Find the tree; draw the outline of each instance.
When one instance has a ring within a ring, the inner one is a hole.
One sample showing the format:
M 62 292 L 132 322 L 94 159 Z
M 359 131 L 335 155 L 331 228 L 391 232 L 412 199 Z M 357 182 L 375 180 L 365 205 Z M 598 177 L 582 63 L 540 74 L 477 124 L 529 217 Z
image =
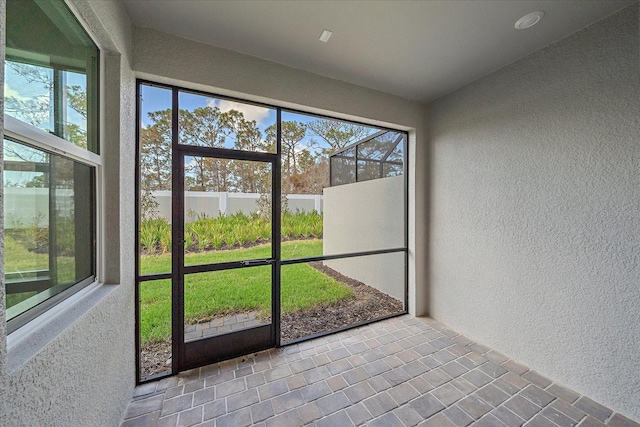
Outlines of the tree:
M 34 126 L 38 127 L 43 123 L 48 121 L 50 116 L 49 109 L 49 99 L 33 98 L 23 99 L 7 95 L 5 98 L 5 111 L 6 113 Z
M 179 141 L 184 144 L 217 148 L 224 147 L 226 138 L 228 133 L 227 122 L 222 112 L 216 107 L 207 106 L 189 110 L 179 110 Z M 189 174 L 193 179 L 193 186 L 188 186 L 187 190 L 204 191 L 228 191 L 228 173 L 225 160 L 196 156 L 190 158 L 185 167 L 185 174 Z
M 158 212 L 158 202 L 152 197 L 152 191 L 165 190 L 171 190 L 171 122 L 172 118 L 171 109 L 167 109 L 148 113 L 148 116 L 153 123 L 147 127 L 143 127 L 140 132 L 140 212 L 143 219 L 155 218 Z
M 322 148 L 322 153 L 328 155 L 360 140 L 373 133 L 374 129 L 368 127 L 334 119 L 320 118 L 308 123 L 307 128 L 315 135 L 323 139 L 328 144 L 330 148 Z
M 67 86 L 66 90 L 67 100 L 68 105 L 86 119 L 88 117 L 87 108 L 87 92 L 81 86 L 77 85 L 73 85 L 71 86 Z
M 399 133 L 390 131 L 380 135 L 377 137 L 359 145 L 358 148 L 358 158 L 381 160 L 387 153 L 394 148 L 396 143 L 401 135 Z
M 283 121 L 281 124 L 281 143 L 283 160 L 282 183 L 283 190 L 289 193 L 293 193 L 293 186 L 291 182 L 291 177 L 295 174 L 300 172 L 298 169 L 298 160 L 299 154 L 296 148 L 305 137 L 307 128 L 304 123 L 293 121 Z M 268 127 L 265 131 L 267 135 L 267 142 L 275 143 L 277 139 L 277 129 L 275 124 Z
M 234 110 L 223 112 L 217 107 L 208 106 L 197 108 L 192 111 L 180 110 L 180 139 L 184 144 L 223 148 L 231 148 L 250 151 L 266 151 L 267 146 L 255 121 L 247 121 L 241 112 Z M 264 175 L 268 170 L 265 165 L 254 162 L 242 162 L 213 158 L 193 157 L 187 167 L 194 179 L 195 187 L 190 189 L 205 191 L 234 191 L 259 192 Z
M 45 188 L 48 184 L 45 179 L 45 175 L 43 174 L 39 174 L 41 175 L 37 175 L 30 180 L 25 183 L 24 187 L 29 188 Z
M 328 185 L 329 179 L 329 171 L 328 162 L 326 158 L 307 166 L 299 173 L 292 176 L 290 180 L 295 194 L 322 194 L 323 188 Z
M 171 135 L 171 108 L 159 111 L 151 112 L 148 115 L 153 124 L 142 128 L 140 134 L 140 160 L 141 180 L 142 188 L 147 191 L 166 190 L 171 190 L 171 148 L 172 144 Z
M 251 151 L 272 151 L 268 143 L 262 138 L 262 134 L 258 128 L 256 121 L 250 121 L 245 119 L 243 113 L 236 110 L 231 110 L 224 113 L 224 120 L 226 121 L 229 132 L 227 138 L 232 138 L 234 141 L 234 148 L 238 150 Z M 254 193 L 261 193 L 266 191 L 270 191 L 270 184 L 267 184 L 267 177 L 270 176 L 270 165 L 262 162 L 248 161 L 231 161 L 229 166 L 233 171 L 231 180 L 234 191 Z
M 328 184 L 329 178 L 328 158 L 319 153 L 314 153 L 310 150 L 305 148 L 298 152 L 298 172 L 294 174 L 289 178 L 293 193 L 298 194 L 321 194 L 324 187 Z
M 234 110 L 223 112 L 218 107 L 207 106 L 189 110 L 179 110 L 179 139 L 182 144 L 221 148 L 230 148 L 251 151 L 267 151 L 268 147 L 255 121 L 247 121 L 241 112 Z M 187 157 L 185 168 L 185 189 L 192 191 L 215 191 L 262 192 L 267 186 L 265 178 L 270 172 L 270 165 L 261 162 L 239 161 L 202 156 Z M 141 130 L 141 176 L 142 188 L 150 191 L 170 189 L 171 173 L 171 133 L 172 113 L 170 109 L 149 113 L 150 125 Z
M 31 85 L 40 85 L 46 96 L 34 97 L 18 97 L 7 95 L 5 101 L 5 111 L 14 116 L 34 126 L 38 127 L 51 119 L 51 106 L 52 100 L 49 95 L 54 87 L 53 79 L 50 68 L 18 63 L 10 61 L 6 61 L 7 66 L 11 67 L 12 71 Z M 75 111 L 83 118 L 87 120 L 87 94 L 85 89 L 78 85 L 66 85 L 63 90 L 63 95 L 68 107 Z M 62 137 L 83 148 L 87 149 L 87 131 L 77 123 L 67 121 L 61 124 L 64 128 Z M 53 133 L 56 129 L 46 129 Z

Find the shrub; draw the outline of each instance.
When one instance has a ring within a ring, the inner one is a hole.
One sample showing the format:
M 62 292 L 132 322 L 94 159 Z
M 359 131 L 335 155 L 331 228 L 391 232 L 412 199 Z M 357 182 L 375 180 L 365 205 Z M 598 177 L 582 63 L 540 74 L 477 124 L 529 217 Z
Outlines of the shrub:
M 191 215 L 192 221 L 185 225 L 185 251 L 199 251 L 223 249 L 228 249 L 271 240 L 271 221 L 255 213 L 248 215 L 239 212 L 234 214 L 215 218 Z M 282 214 L 282 223 L 281 232 L 284 240 L 304 239 L 313 237 L 318 238 L 322 237 L 322 215 L 315 212 L 310 213 L 297 211 L 293 213 L 287 211 Z M 162 218 L 143 219 L 140 224 L 140 243 L 143 253 L 148 255 L 168 252 L 171 248 L 171 227 L 166 219 Z

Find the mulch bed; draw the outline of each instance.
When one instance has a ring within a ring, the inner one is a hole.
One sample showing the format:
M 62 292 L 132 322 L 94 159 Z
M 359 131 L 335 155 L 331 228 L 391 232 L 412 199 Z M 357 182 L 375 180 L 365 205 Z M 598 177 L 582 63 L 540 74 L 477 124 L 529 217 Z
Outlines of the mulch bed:
M 155 342 L 142 347 L 140 353 L 140 363 L 141 369 L 140 376 L 143 378 L 158 373 L 171 370 L 171 360 L 172 356 L 171 349 L 171 341 L 163 341 L 161 342 Z
M 398 313 L 404 310 L 402 302 L 363 283 L 343 275 L 319 262 L 312 262 L 311 266 L 340 282 L 348 286 L 354 291 L 355 297 L 346 299 L 334 304 L 281 316 L 281 338 L 283 342 L 310 335 L 389 315 Z M 142 348 L 140 357 L 141 371 L 141 378 L 171 369 L 171 345 L 169 341 L 152 343 Z
M 338 281 L 350 287 L 354 292 L 355 298 L 346 299 L 331 305 L 281 316 L 281 340 L 284 342 L 316 333 L 335 329 L 357 323 L 401 312 L 404 308 L 402 302 L 363 283 L 343 275 L 319 262 L 312 262 L 311 266 Z

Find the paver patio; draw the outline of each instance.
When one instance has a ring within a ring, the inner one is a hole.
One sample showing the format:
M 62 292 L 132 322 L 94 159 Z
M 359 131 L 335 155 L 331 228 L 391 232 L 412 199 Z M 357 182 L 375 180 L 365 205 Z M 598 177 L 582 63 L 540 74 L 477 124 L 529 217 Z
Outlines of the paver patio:
M 270 319 L 261 319 L 258 312 L 248 312 L 219 318 L 215 318 L 209 321 L 186 326 L 185 329 L 185 341 L 191 341 L 207 337 L 219 335 L 230 332 L 270 323 Z
M 279 349 L 274 349 L 184 372 L 179 375 L 137 387 L 121 427 L 146 426 L 250 426 L 279 427 L 296 426 L 337 427 L 361 425 L 373 427 L 433 426 L 438 427 L 485 426 L 636 427 L 640 425 L 594 401 L 554 382 L 535 371 L 485 346 L 474 342 L 429 318 L 416 318 L 406 315 Z

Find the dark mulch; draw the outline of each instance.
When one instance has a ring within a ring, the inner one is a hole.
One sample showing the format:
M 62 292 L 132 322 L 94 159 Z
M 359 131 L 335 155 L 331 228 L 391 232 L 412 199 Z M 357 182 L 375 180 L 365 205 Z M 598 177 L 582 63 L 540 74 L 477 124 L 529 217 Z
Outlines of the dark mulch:
M 140 354 L 141 378 L 143 378 L 158 373 L 171 370 L 171 360 L 172 356 L 171 349 L 171 345 L 170 341 L 163 341 L 161 342 L 156 342 L 142 346 Z
M 335 329 L 357 323 L 401 312 L 404 308 L 402 302 L 363 283 L 343 275 L 319 262 L 310 263 L 310 265 L 323 273 L 348 286 L 354 291 L 355 298 L 346 299 L 331 305 L 281 316 L 281 340 L 284 342 L 309 335 Z
M 331 330 L 401 312 L 404 308 L 402 302 L 363 283 L 345 276 L 319 262 L 315 262 L 310 265 L 338 281 L 350 287 L 354 292 L 355 296 L 330 305 L 282 316 L 281 321 L 281 340 L 284 342 L 309 335 Z M 141 378 L 171 369 L 171 345 L 169 341 L 155 343 L 145 346 L 141 350 Z

